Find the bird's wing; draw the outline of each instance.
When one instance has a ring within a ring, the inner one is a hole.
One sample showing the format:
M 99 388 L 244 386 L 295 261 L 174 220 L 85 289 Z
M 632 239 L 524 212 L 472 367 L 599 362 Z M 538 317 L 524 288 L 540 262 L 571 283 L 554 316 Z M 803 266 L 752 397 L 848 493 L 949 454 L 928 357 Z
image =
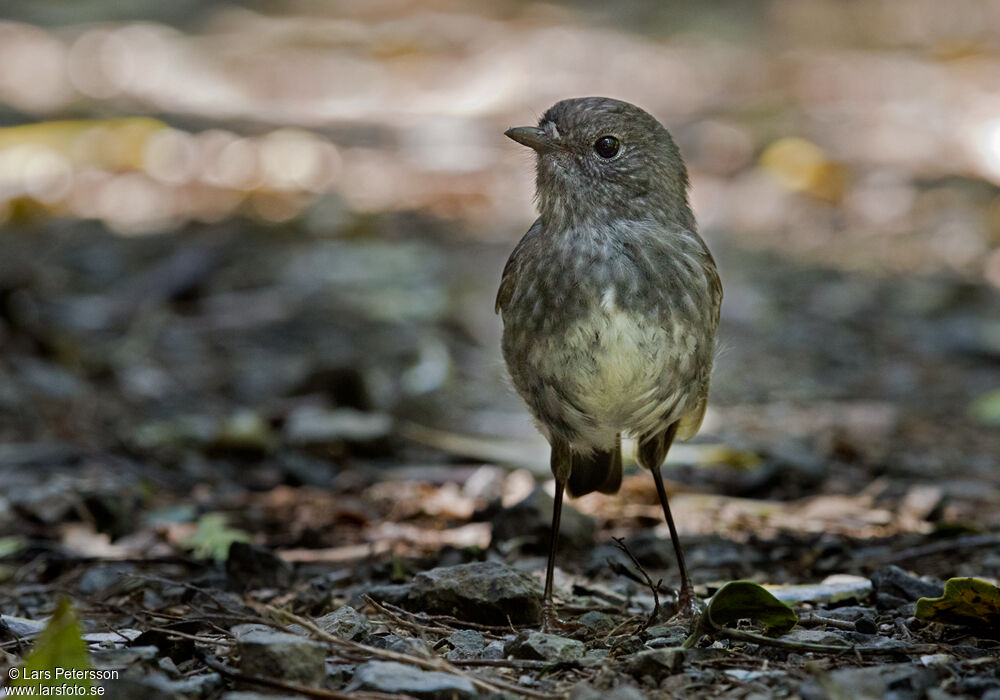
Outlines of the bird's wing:
M 703 313 L 707 312 L 707 318 L 699 322 L 695 320 L 688 322 L 706 323 L 710 328 L 709 339 L 713 338 L 719 322 L 723 291 L 714 260 L 703 240 L 695 232 L 685 229 L 676 229 L 666 236 L 651 236 L 645 240 L 644 245 L 632 248 L 632 257 L 646 265 L 654 279 L 666 289 L 665 293 L 677 295 L 700 288 L 697 308 Z M 677 434 L 678 440 L 688 440 L 698 432 L 706 412 L 711 361 L 699 383 L 697 401 L 692 410 L 681 416 Z M 668 329 L 676 320 L 675 315 L 683 311 L 671 304 L 665 304 L 660 308 L 661 320 Z
M 542 221 L 539 217 L 533 224 L 512 252 L 507 261 L 503 271 L 495 303 L 495 312 L 499 313 L 509 302 L 516 286 L 520 264 L 520 257 L 525 248 L 532 244 L 539 234 L 542 228 Z
M 704 251 L 704 255 L 708 263 L 705 268 L 708 279 L 713 308 L 713 326 L 717 328 L 720 318 L 721 306 L 723 298 L 723 289 L 716 265 L 714 259 L 709 250 L 705 246 Z
M 703 261 L 702 270 L 706 277 L 711 307 L 711 319 L 713 334 L 719 323 L 723 290 L 714 259 L 707 247 L 699 237 L 700 247 L 700 253 Z M 695 436 L 700 428 L 706 413 L 710 376 L 706 376 L 704 386 L 699 400 L 694 410 L 681 417 L 677 433 L 678 440 L 687 440 Z
M 677 433 L 677 439 L 681 441 L 685 441 L 694 437 L 699 430 L 704 419 L 707 407 L 707 387 L 706 392 L 701 397 L 695 409 L 680 418 Z

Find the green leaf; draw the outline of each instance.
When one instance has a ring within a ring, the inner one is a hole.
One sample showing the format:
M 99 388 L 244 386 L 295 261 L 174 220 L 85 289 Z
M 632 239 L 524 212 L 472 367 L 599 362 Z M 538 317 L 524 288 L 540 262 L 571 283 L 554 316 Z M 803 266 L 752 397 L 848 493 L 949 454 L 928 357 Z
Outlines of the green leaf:
M 787 605 L 776 598 L 769 592 L 758 584 L 748 581 L 734 581 L 725 584 L 717 591 L 708 604 L 707 615 L 708 622 L 712 627 L 721 628 L 733 624 L 740 619 L 748 619 L 764 625 L 768 634 L 781 634 L 792 628 L 798 620 L 796 613 Z
M 250 542 L 252 538 L 247 532 L 228 527 L 226 515 L 219 513 L 208 513 L 199 518 L 196 531 L 182 542 L 182 546 L 193 550 L 193 555 L 197 558 L 205 559 L 210 558 L 221 561 L 227 558 L 230 545 L 234 542 Z
M 27 545 L 27 540 L 24 536 L 14 535 L 15 536 L 4 537 L 0 538 L 0 558 L 6 557 L 15 554 Z
M 981 423 L 989 425 L 1000 425 L 1000 388 L 977 397 L 969 407 L 969 414 L 975 420 Z
M 87 646 L 83 640 L 75 612 L 69 600 L 63 597 L 59 602 L 53 615 L 39 636 L 12 685 L 40 688 L 66 685 L 87 689 L 79 694 L 88 694 L 92 682 L 83 674 L 73 674 L 74 670 L 85 672 L 92 669 Z
M 916 618 L 945 624 L 1000 628 L 1000 588 L 988 582 L 971 577 L 949 579 L 945 584 L 943 596 L 939 598 L 921 598 L 917 601 Z

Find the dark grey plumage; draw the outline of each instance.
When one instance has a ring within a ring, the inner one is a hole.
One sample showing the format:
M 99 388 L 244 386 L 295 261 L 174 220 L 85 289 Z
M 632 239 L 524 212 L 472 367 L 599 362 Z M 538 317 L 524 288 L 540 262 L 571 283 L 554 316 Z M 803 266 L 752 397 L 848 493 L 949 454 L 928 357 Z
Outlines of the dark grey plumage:
M 645 468 L 658 469 L 674 436 L 685 439 L 695 434 L 704 416 L 722 295 L 721 285 L 712 256 L 698 234 L 687 196 L 688 176 L 678 149 L 665 127 L 637 106 L 609 98 L 591 97 L 560 101 L 546 112 L 537 126 L 509 130 L 507 135 L 537 151 L 537 199 L 541 215 L 508 258 L 495 305 L 504 322 L 502 348 L 513 382 L 553 448 L 553 476 L 574 495 L 617 491 L 621 481 L 620 435 L 632 434 L 640 441 L 636 456 Z M 620 148 L 610 159 L 597 153 L 599 139 L 614 138 Z

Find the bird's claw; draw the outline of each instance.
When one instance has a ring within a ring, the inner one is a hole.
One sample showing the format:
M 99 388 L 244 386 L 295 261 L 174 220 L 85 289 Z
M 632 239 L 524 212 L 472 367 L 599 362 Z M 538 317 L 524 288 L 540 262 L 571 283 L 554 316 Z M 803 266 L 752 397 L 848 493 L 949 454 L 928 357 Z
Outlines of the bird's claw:
M 676 622 L 689 625 L 689 626 L 696 622 L 701 615 L 704 609 L 704 605 L 693 593 L 689 588 L 682 587 L 678 593 L 676 611 L 674 615 L 671 619 Z
M 543 605 L 541 619 L 541 632 L 548 634 L 555 634 L 562 630 L 567 630 L 570 626 L 568 623 L 558 618 L 555 613 L 552 605 Z

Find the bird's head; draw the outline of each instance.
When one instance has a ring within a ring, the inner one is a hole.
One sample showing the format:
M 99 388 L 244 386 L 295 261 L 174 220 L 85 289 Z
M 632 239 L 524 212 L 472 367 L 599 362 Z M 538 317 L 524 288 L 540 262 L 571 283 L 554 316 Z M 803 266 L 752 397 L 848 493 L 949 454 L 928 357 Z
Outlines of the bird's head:
M 677 147 L 667 130 L 647 112 L 629 103 L 605 97 L 587 97 L 563 100 L 552 106 L 534 127 L 516 127 L 504 132 L 509 138 L 533 149 L 537 155 L 536 194 L 544 222 L 564 220 L 571 225 L 590 221 L 596 223 L 608 220 L 652 220 L 674 223 L 693 230 L 694 222 L 687 200 L 687 172 Z

